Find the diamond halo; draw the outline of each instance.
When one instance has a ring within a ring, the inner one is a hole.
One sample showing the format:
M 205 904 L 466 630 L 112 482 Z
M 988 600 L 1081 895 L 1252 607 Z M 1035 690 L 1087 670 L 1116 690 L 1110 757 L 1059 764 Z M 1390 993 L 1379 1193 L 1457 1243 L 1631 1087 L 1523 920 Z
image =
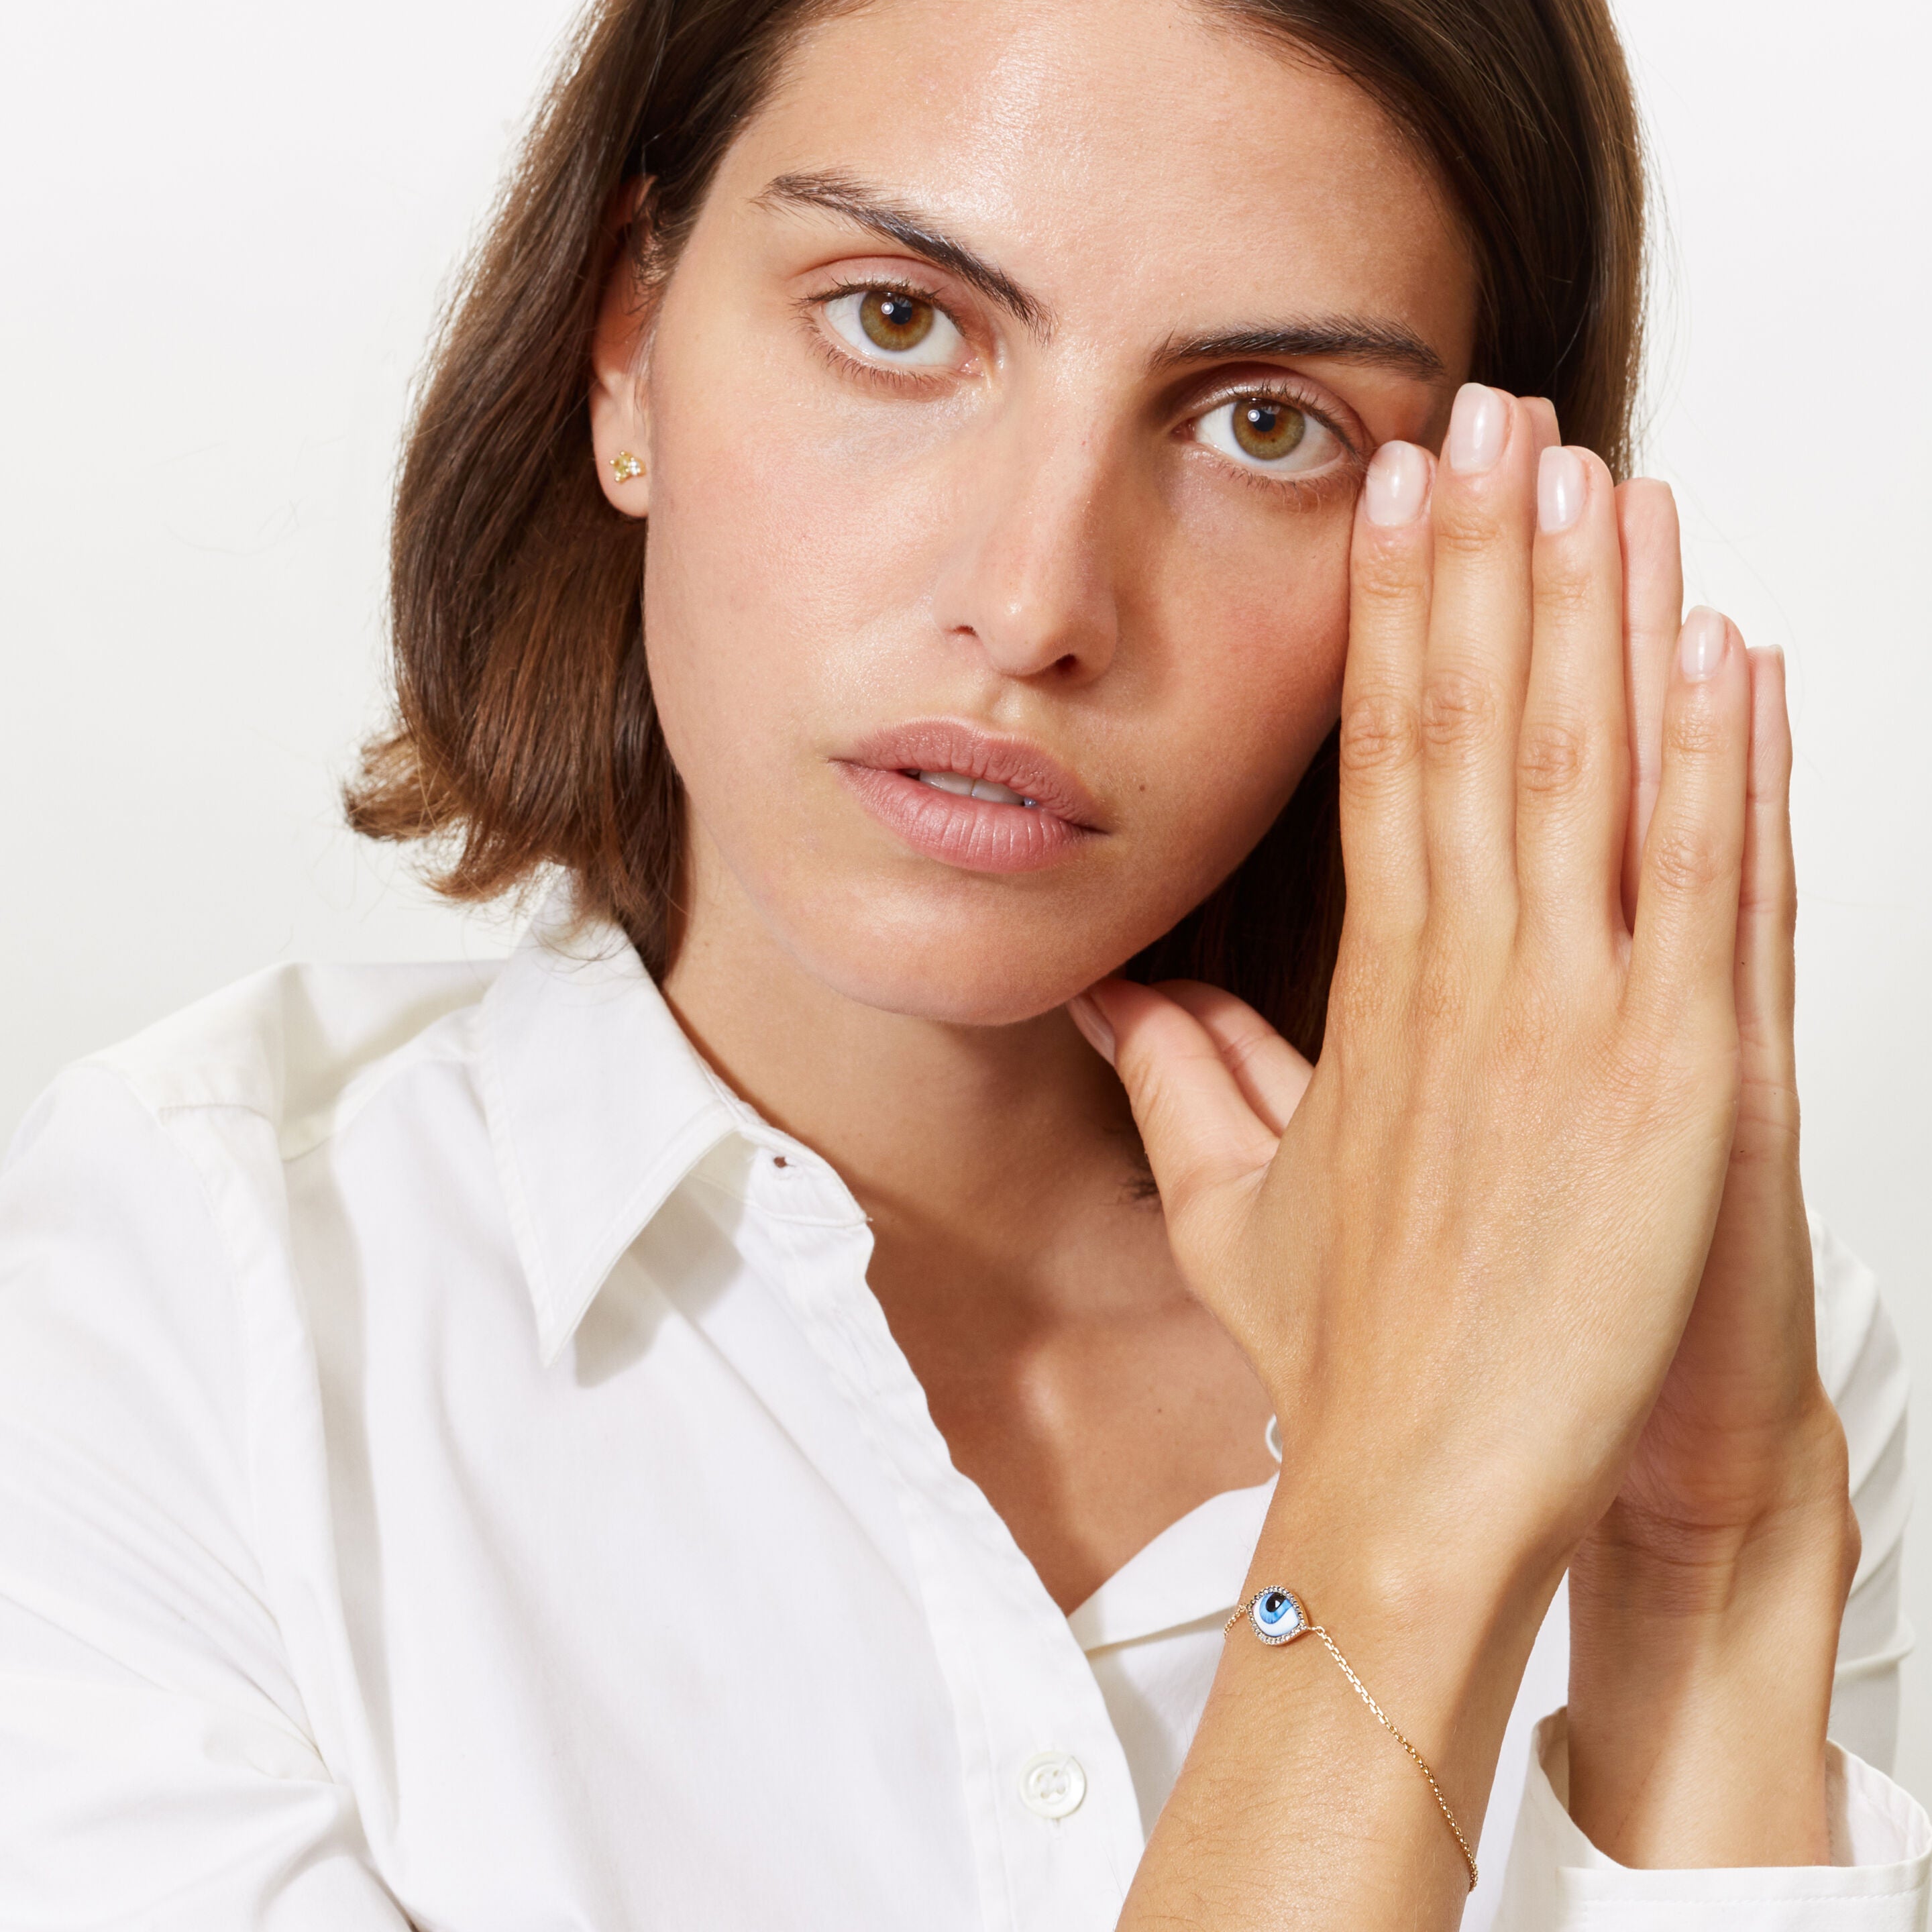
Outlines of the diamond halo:
M 1292 1592 L 1280 1588 L 1270 1588 L 1256 1593 L 1249 1608 L 1250 1620 L 1260 1641 L 1271 1646 L 1287 1644 L 1304 1633 L 1309 1627 L 1306 1614 L 1300 1599 Z

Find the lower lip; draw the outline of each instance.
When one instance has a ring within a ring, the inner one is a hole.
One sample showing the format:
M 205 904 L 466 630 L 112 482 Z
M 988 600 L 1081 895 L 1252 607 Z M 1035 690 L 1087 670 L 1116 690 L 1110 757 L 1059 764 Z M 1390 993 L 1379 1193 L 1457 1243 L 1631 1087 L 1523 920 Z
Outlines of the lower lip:
M 1098 835 L 1040 807 L 1009 805 L 952 794 L 925 784 L 902 772 L 840 762 L 837 769 L 867 808 L 919 853 L 962 869 L 987 873 L 1014 873 L 1039 870 L 1062 861 Z

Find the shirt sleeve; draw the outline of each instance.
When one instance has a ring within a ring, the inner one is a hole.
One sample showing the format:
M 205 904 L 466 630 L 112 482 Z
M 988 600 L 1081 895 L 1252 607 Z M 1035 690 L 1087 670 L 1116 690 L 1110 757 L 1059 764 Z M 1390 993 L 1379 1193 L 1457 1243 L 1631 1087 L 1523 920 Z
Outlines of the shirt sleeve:
M 1888 1778 L 1834 1744 L 1829 1748 L 1826 1780 L 1834 1862 L 1828 1866 L 1642 1870 L 1619 1865 L 1598 1850 L 1570 1819 L 1564 1801 L 1568 1771 L 1565 1714 L 1559 1712 L 1538 1726 L 1496 1924 L 1510 1932 L 1926 1932 L 1932 1868 L 1932 1826 L 1924 1809 Z
M 406 1932 L 408 1922 L 371 1867 L 350 1792 L 332 1775 L 312 1738 L 261 1572 L 250 1478 L 250 1379 L 233 1275 L 195 1163 L 117 1076 L 86 1069 L 66 1076 L 28 1118 L 0 1178 L 0 1927 L 5 1932 Z
M 1827 1781 L 1834 1863 L 1828 1866 L 1670 1870 L 1623 1868 L 1599 1851 L 1568 1816 L 1566 1714 L 1559 1711 L 1538 1726 L 1496 1922 L 1498 1932 L 1927 1932 L 1932 1892 L 1932 1823 L 1922 1806 L 1884 1774 L 1896 1746 L 1900 1665 L 1912 1643 L 1900 1599 L 1901 1546 L 1911 1498 L 1904 1450 L 1908 1386 L 1902 1352 L 1870 1273 L 1816 1222 L 1813 1237 L 1820 1372 L 1846 1430 L 1852 1499 L 1862 1538 L 1861 1558 L 1842 1624 L 1831 1715 Z
M 1888 1772 L 1895 1758 L 1901 1666 L 1914 1641 L 1902 1604 L 1903 1544 L 1912 1498 L 1906 1456 L 1908 1376 L 1902 1349 L 1871 1272 L 1821 1224 L 1813 1228 L 1820 1372 L 1846 1432 L 1852 1500 L 1862 1535 L 1861 1558 L 1842 1624 L 1829 1727 L 1832 1737 L 1869 1764 Z

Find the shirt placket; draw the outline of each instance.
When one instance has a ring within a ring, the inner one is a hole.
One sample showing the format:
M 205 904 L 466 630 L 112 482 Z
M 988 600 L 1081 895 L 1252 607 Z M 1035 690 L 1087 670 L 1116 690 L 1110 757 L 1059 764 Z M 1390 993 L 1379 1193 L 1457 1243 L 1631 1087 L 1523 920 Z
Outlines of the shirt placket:
M 866 1279 L 872 1242 L 862 1214 L 838 1177 L 815 1156 L 791 1144 L 773 1147 L 755 1167 L 754 1192 L 786 1250 L 782 1285 L 807 1336 L 887 1469 L 899 1497 L 932 1642 L 952 1702 L 987 1932 L 1102 1932 L 1114 1925 L 1143 1846 L 1138 1812 L 1127 1762 L 1089 1663 L 1038 1575 L 981 1490 L 955 1467 L 918 1384 Z

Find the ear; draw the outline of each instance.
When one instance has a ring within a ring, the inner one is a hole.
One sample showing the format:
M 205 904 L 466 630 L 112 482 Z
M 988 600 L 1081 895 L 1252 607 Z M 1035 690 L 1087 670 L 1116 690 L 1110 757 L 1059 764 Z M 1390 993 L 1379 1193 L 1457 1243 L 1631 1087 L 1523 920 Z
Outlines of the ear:
M 592 380 L 589 399 L 593 452 L 599 483 L 608 500 L 625 514 L 640 518 L 648 514 L 650 486 L 650 415 L 646 363 L 650 326 L 656 308 L 652 292 L 639 277 L 634 226 L 648 218 L 650 181 L 628 182 L 612 202 L 608 220 L 615 234 L 592 346 Z

